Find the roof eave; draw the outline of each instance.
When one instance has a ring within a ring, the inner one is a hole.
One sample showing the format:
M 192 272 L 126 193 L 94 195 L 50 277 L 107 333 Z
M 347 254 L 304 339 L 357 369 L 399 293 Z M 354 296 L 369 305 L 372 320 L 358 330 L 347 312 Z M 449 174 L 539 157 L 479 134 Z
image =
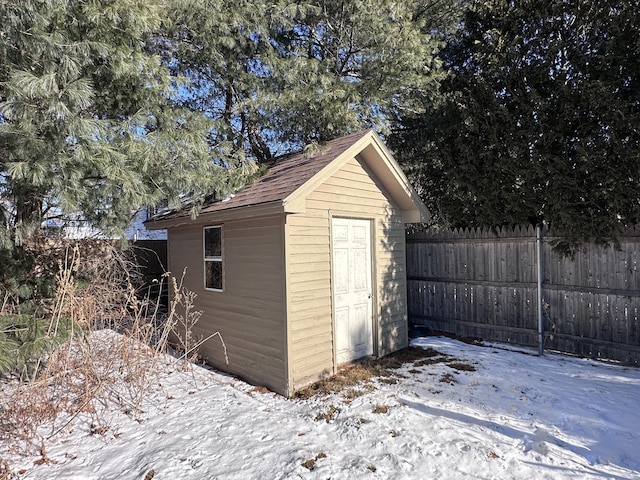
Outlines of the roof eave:
M 370 139 L 376 134 L 371 130 L 351 145 L 341 153 L 312 177 L 285 198 L 282 202 L 292 208 L 304 211 L 304 206 L 306 197 L 321 184 L 325 181 L 334 173 L 340 169 L 348 159 L 356 156 L 370 141 Z
M 372 143 L 364 149 L 360 155 L 389 192 L 392 197 L 398 204 L 403 211 L 403 219 L 404 223 L 419 223 L 428 222 L 431 217 L 430 213 L 398 164 L 391 153 L 386 146 L 376 134 L 372 134 Z
M 157 230 L 177 227 L 188 224 L 217 222 L 269 216 L 285 213 L 299 213 L 286 208 L 283 201 L 280 200 L 258 204 L 241 206 L 212 211 L 213 212 L 202 212 L 197 216 L 195 220 L 189 215 L 167 219 L 149 220 L 145 223 L 145 227 L 151 230 Z
M 426 207 L 411 185 L 392 155 L 376 133 L 371 130 L 343 152 L 333 161 L 326 166 L 312 178 L 289 195 L 283 202 L 288 208 L 296 211 L 291 213 L 303 212 L 307 195 L 338 170 L 350 159 L 355 157 L 360 158 L 365 162 L 387 189 L 392 197 L 403 211 L 403 219 L 405 223 L 418 223 L 427 222 L 431 216 Z
M 430 215 L 428 211 L 420 209 L 414 209 L 410 210 L 403 210 L 403 221 L 405 224 L 416 223 L 425 223 L 429 221 Z

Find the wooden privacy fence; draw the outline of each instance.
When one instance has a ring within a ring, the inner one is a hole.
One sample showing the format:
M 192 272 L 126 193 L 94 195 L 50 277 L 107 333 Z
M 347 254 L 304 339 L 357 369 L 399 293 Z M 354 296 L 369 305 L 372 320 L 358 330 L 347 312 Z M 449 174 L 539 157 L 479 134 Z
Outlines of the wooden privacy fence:
M 140 291 L 141 295 L 149 295 L 150 299 L 154 301 L 159 298 L 162 306 L 168 306 L 168 280 L 159 281 L 166 271 L 167 265 L 167 240 L 137 240 L 131 243 L 132 249 L 137 266 L 144 279 L 144 284 L 140 286 Z
M 407 263 L 409 320 L 412 324 L 464 336 L 478 337 L 487 340 L 538 347 L 538 330 L 536 232 L 534 226 L 504 230 L 495 233 L 484 230 L 427 231 L 409 235 L 407 239 Z M 542 254 L 544 348 L 591 357 L 615 360 L 640 366 L 640 228 L 628 231 L 621 240 L 620 250 L 589 244 L 579 251 L 573 259 L 561 256 L 551 249 L 552 238 L 543 235 Z

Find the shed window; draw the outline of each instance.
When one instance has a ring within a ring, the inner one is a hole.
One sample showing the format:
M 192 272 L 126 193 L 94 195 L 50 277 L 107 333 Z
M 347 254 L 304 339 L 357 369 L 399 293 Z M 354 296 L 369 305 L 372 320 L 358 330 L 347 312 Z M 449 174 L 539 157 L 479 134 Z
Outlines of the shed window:
M 204 260 L 205 288 L 210 290 L 223 291 L 223 270 L 222 247 L 222 226 L 215 227 L 204 227 Z

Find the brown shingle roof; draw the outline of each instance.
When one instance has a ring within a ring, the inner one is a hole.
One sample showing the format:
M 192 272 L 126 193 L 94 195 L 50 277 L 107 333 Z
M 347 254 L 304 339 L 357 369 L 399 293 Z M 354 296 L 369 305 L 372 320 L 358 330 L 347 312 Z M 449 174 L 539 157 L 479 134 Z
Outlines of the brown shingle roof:
M 346 150 L 368 133 L 368 131 L 362 131 L 330 141 L 322 151 L 314 156 L 308 157 L 301 152 L 284 155 L 275 159 L 272 167 L 252 184 L 238 190 L 232 198 L 222 201 L 218 200 L 205 204 L 200 211 L 200 215 L 234 208 L 250 206 L 268 203 L 285 199 L 296 190 L 339 156 Z M 174 212 L 163 215 L 157 220 L 163 220 L 190 216 L 190 206 Z

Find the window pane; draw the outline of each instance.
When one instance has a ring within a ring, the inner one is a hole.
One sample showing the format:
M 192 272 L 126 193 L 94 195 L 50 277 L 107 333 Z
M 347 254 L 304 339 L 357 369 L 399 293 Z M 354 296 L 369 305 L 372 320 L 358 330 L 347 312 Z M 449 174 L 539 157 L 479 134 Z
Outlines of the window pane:
M 205 257 L 221 257 L 221 228 L 215 227 L 217 228 L 206 228 L 204 241 L 205 245 Z
M 222 262 L 218 261 L 205 261 L 205 284 L 206 288 L 222 290 Z

